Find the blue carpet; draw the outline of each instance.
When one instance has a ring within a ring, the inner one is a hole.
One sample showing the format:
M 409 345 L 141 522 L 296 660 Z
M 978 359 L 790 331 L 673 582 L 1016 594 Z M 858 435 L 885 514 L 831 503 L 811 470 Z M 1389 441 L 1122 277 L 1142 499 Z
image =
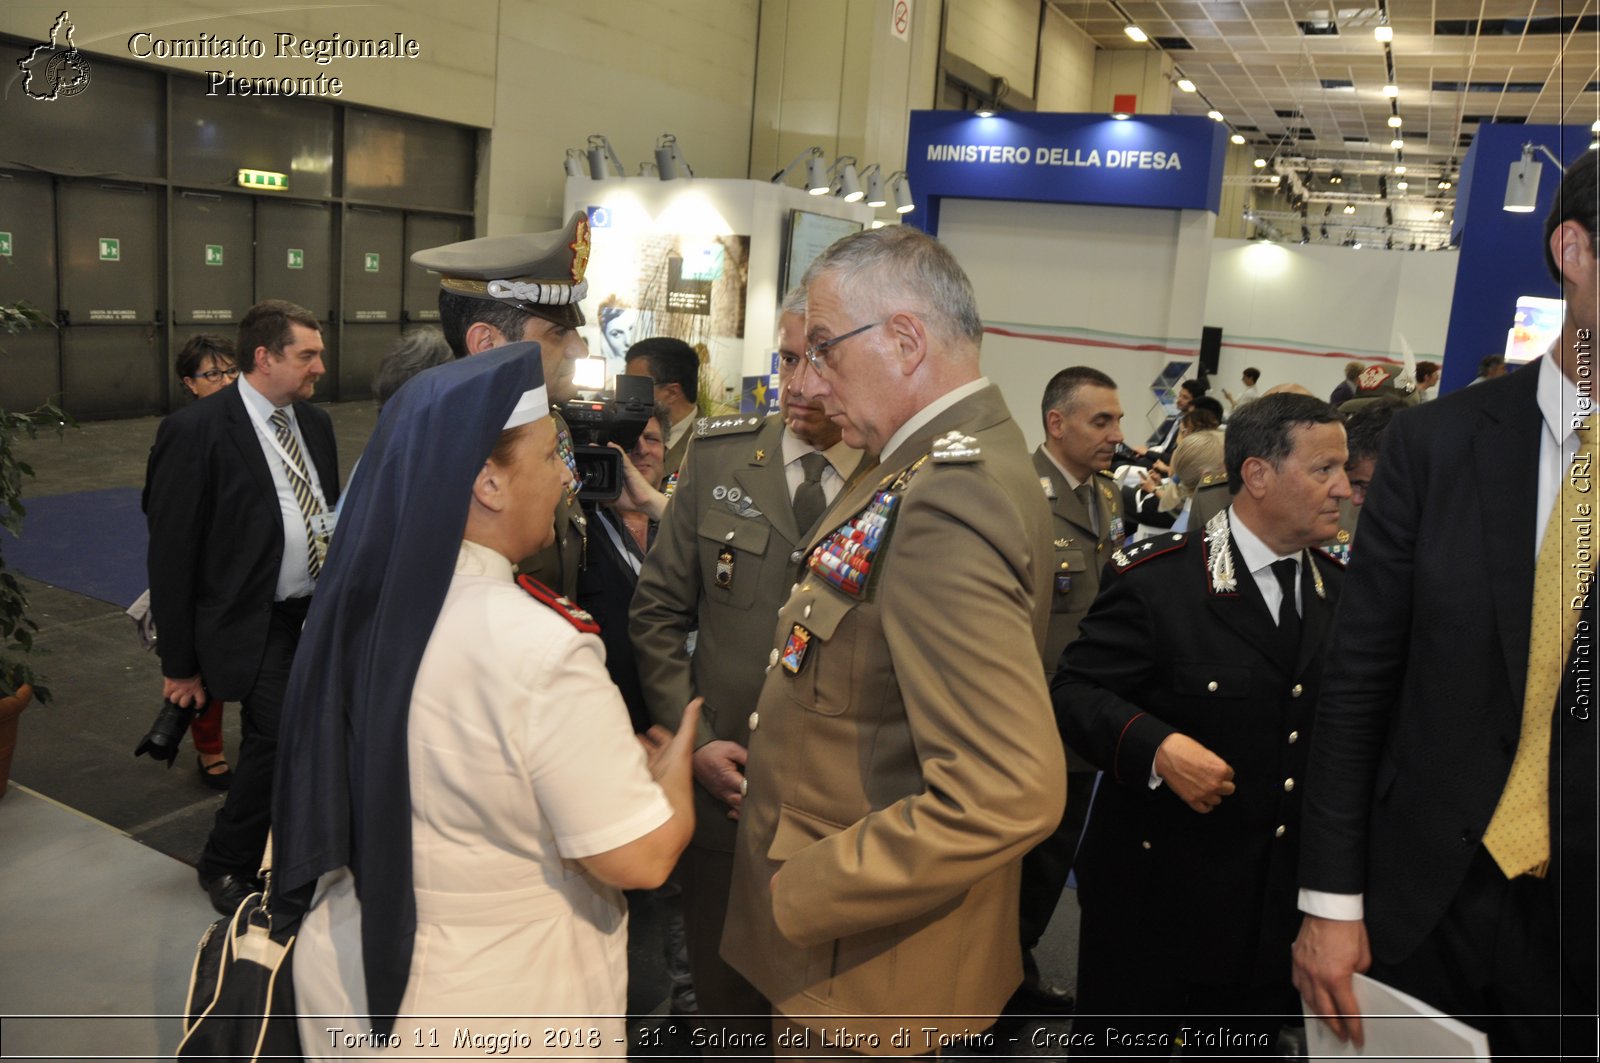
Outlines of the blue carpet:
M 5 566 L 38 581 L 126 608 L 147 588 L 146 563 L 148 535 L 138 487 L 122 487 L 43 497 L 23 497 L 26 509 L 21 540 L 0 531 Z

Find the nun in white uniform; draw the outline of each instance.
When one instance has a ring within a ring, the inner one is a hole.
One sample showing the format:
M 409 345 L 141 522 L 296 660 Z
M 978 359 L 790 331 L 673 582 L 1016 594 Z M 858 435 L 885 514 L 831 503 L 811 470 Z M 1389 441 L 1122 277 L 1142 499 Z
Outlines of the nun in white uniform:
M 514 571 L 512 559 L 530 556 L 552 541 L 554 512 L 572 477 L 557 449 L 534 344 L 518 344 L 428 371 L 408 383 L 386 406 L 343 517 L 291 679 L 286 747 L 276 784 L 275 866 L 286 907 L 308 904 L 292 961 L 305 1057 L 440 1058 L 497 1047 L 528 1055 L 626 1055 L 626 907 L 621 888 L 652 888 L 664 880 L 691 834 L 690 715 L 676 738 L 657 730 L 641 746 L 607 672 L 594 621 L 569 602 Z

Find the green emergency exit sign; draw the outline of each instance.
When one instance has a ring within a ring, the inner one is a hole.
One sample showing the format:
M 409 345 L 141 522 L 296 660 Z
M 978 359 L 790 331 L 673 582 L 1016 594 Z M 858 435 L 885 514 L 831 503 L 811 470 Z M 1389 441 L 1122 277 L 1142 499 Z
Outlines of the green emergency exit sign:
M 302 270 L 304 267 L 304 253 L 303 249 L 293 248 L 287 248 L 287 268 L 291 270 Z
M 379 253 L 368 252 L 364 254 L 364 270 L 367 272 L 379 272 L 380 268 L 379 264 L 380 260 Z
M 216 266 L 221 267 L 224 263 L 224 249 L 223 245 L 215 245 L 207 244 L 205 247 L 205 265 L 210 266 Z
M 100 237 L 98 241 L 99 249 L 99 260 L 103 262 L 120 262 L 120 238 Z
M 0 256 L 7 257 L 11 257 L 13 253 L 12 247 L 13 243 L 12 237 L 12 233 L 8 232 L 0 231 Z

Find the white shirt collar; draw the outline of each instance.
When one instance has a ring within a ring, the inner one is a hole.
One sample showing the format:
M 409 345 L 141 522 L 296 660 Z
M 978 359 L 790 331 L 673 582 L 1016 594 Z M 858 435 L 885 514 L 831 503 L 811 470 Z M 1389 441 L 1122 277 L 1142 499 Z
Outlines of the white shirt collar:
M 828 460 L 831 468 L 842 477 L 847 477 L 854 469 L 860 454 L 841 440 L 825 450 L 820 451 Z M 816 448 L 799 437 L 786 425 L 781 440 L 783 463 L 785 467 L 792 465 L 807 454 L 817 452 Z
M 890 438 L 884 445 L 880 459 L 882 463 L 888 465 L 895 452 L 908 438 L 943 412 L 962 400 L 981 391 L 990 384 L 986 376 L 981 376 L 975 380 L 957 387 L 933 400 L 907 420 Z
M 1253 574 L 1268 568 L 1277 560 L 1292 559 L 1298 561 L 1302 550 L 1286 555 L 1277 554 L 1251 529 L 1235 508 L 1230 506 L 1228 511 L 1233 543 L 1237 545 L 1241 557 L 1247 570 Z
M 1574 384 L 1554 361 L 1553 346 L 1539 360 L 1536 394 L 1537 402 L 1547 432 L 1558 445 L 1564 444 L 1574 431 L 1573 423 L 1576 412 L 1589 408 L 1587 404 L 1579 406 L 1583 400 Z
M 247 408 L 259 423 L 266 424 L 272 413 L 279 409 L 284 409 L 292 425 L 295 420 L 291 404 L 281 407 L 274 406 L 269 400 L 250 384 L 246 376 L 242 373 L 234 386 L 238 388 Z
M 667 450 L 677 445 L 697 420 L 697 409 L 691 409 L 685 417 L 671 425 L 668 435 Z
M 474 541 L 464 539 L 461 544 L 454 570 L 457 575 L 486 576 L 511 582 L 514 577 L 514 563 L 494 549 Z

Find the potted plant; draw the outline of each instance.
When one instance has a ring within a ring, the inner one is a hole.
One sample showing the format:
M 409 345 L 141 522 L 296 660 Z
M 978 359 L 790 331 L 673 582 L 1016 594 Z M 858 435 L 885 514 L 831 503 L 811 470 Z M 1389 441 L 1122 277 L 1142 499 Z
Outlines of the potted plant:
M 6 567 L 0 552 L 0 796 L 4 796 L 16 739 L 19 715 L 35 696 L 43 703 L 50 701 L 50 693 L 32 669 L 33 637 L 38 625 L 28 614 L 28 600 L 24 587 Z M 17 457 L 14 445 L 24 434 L 33 439 L 41 426 L 61 431 L 68 419 L 55 405 L 46 404 L 27 412 L 12 412 L 0 407 L 0 526 L 19 538 L 25 512 L 21 499 L 22 479 L 34 475 L 33 469 Z M 35 309 L 24 303 L 0 304 L 0 331 L 9 336 L 49 322 Z

